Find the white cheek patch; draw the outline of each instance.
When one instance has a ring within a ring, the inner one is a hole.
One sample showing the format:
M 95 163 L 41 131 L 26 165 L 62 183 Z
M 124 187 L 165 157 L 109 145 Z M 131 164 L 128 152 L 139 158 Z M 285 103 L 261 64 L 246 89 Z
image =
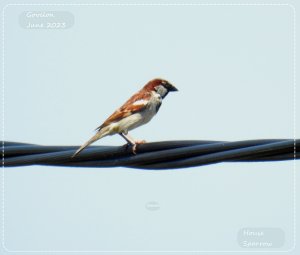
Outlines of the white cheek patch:
M 149 102 L 147 101 L 149 100 L 141 99 L 136 101 L 132 104 L 135 105 L 145 105 Z

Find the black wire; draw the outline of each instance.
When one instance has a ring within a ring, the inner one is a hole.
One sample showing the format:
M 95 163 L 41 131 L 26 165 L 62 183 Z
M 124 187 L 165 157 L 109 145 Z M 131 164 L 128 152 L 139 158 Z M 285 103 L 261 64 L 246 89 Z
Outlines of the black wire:
M 129 167 L 134 168 L 159 170 L 181 168 L 205 165 L 223 162 L 253 162 L 299 159 L 299 146 L 300 140 L 284 139 L 264 139 L 262 140 L 253 140 L 232 142 L 216 141 L 170 141 L 150 143 L 143 144 L 138 146 L 137 155 L 133 154 L 130 147 L 126 146 L 91 146 L 86 149 L 80 154 L 74 158 L 70 158 L 79 146 L 45 146 L 30 144 L 10 142 L 4 142 L 4 167 L 11 167 L 33 165 L 70 166 L 75 167 Z

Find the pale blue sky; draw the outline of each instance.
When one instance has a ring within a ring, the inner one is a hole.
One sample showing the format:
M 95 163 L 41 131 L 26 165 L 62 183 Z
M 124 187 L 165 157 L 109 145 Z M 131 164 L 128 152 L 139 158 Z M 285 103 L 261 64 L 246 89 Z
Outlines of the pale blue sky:
M 210 5 L 186 6 L 30 6 L 8 6 L 5 10 L 5 117 L 5 140 L 51 145 L 80 145 L 92 135 L 95 128 L 130 96 L 152 78 L 159 77 L 167 79 L 178 88 L 179 92 L 168 95 L 156 117 L 147 125 L 133 131 L 131 136 L 149 141 L 190 139 L 197 140 L 239 140 L 273 138 L 294 138 L 294 86 L 293 9 L 289 6 Z M 286 243 L 278 250 L 289 250 L 293 245 L 293 161 L 287 162 L 265 163 L 221 164 L 174 171 L 157 172 L 118 168 L 106 169 L 65 168 L 32 166 L 5 169 L 5 246 L 12 251 L 60 250 L 77 251 L 131 251 L 135 250 L 182 251 L 188 250 L 201 251 L 246 251 L 237 244 L 237 232 L 243 227 L 270 227 L 283 229 Z M 74 15 L 74 25 L 67 29 L 38 30 L 21 28 L 18 18 L 25 11 L 66 11 Z M 97 141 L 96 145 L 123 145 L 125 140 L 116 136 Z M 156 201 L 161 207 L 156 211 L 147 210 L 146 203 Z

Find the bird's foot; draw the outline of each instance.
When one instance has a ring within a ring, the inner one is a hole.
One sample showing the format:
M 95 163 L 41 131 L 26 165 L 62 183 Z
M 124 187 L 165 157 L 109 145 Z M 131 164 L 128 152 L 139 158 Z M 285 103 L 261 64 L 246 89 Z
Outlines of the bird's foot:
M 146 141 L 144 140 L 136 140 L 134 145 L 133 143 L 132 151 L 134 155 L 138 154 L 136 153 L 137 145 L 146 143 Z
M 136 139 L 135 144 L 143 144 L 147 142 L 144 140 L 137 140 Z

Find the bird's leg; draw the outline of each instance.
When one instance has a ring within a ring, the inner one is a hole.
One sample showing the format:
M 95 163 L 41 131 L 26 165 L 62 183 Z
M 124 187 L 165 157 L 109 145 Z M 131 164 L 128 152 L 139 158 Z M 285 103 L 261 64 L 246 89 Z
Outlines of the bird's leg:
M 133 153 L 136 154 L 136 148 L 138 144 L 142 144 L 146 142 L 145 140 L 138 140 L 136 141 L 127 133 L 128 134 L 122 133 L 119 134 L 126 140 L 128 144 L 132 145 L 133 148 L 132 149 Z
M 129 144 L 134 145 L 135 143 L 135 142 L 127 133 L 127 135 L 124 133 L 119 133 L 127 142 Z
M 133 154 L 136 154 L 136 149 L 137 145 L 133 138 L 131 137 L 127 134 L 127 135 L 124 133 L 120 133 L 121 136 L 126 140 L 128 144 L 127 143 L 127 147 L 129 143 L 132 147 L 132 150 Z
M 127 132 L 126 136 L 132 141 L 134 141 L 134 143 L 139 144 L 143 144 L 147 142 L 144 140 L 137 140 L 133 139 Z

